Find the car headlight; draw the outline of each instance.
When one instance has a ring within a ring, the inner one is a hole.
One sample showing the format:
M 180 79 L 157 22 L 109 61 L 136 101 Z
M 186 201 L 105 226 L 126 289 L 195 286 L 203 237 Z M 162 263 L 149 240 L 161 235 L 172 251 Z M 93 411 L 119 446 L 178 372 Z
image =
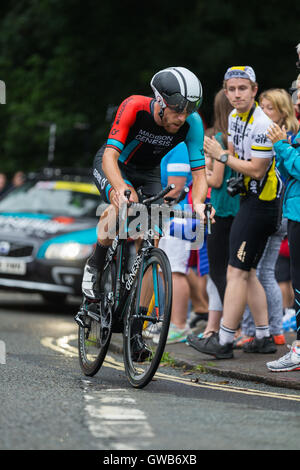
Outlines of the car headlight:
M 71 242 L 67 243 L 51 244 L 47 249 L 45 253 L 45 258 L 48 259 L 74 260 L 77 260 L 87 258 L 91 253 L 93 249 L 93 245 L 82 244 L 75 242 Z

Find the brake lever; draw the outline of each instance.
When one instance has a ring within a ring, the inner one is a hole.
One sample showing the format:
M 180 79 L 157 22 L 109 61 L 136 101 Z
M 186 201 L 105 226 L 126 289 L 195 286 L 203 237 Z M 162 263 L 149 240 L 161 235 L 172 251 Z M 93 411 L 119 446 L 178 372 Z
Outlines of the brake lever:
M 175 203 L 176 204 L 180 202 L 185 199 L 185 198 L 189 191 L 189 189 L 186 185 L 181 191 L 180 194 L 176 200 Z

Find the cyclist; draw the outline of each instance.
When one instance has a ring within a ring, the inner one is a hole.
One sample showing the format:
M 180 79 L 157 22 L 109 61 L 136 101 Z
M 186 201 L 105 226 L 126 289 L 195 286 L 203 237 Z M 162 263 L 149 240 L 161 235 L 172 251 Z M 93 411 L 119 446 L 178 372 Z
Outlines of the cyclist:
M 156 194 L 162 189 L 161 185 L 160 164 L 162 158 L 173 148 L 181 142 L 185 142 L 188 150 L 193 179 L 193 200 L 195 209 L 199 214 L 201 219 L 205 221 L 205 201 L 208 188 L 205 173 L 205 163 L 203 147 L 204 133 L 201 117 L 197 112 L 202 102 L 202 87 L 201 83 L 194 73 L 183 67 L 169 67 L 156 73 L 151 80 L 151 85 L 156 99 L 133 94 L 122 102 L 117 112 L 106 143 L 96 154 L 94 162 L 94 176 L 95 182 L 101 194 L 109 205 L 101 216 L 98 226 L 98 240 L 93 254 L 87 261 L 84 271 L 82 289 L 84 296 L 91 301 L 97 301 L 99 297 L 97 287 L 107 251 L 113 240 L 108 236 L 108 230 L 115 222 L 120 205 L 128 202 L 124 195 L 125 190 L 130 189 L 131 193 L 129 202 L 138 202 L 136 188 L 143 186 L 145 194 Z M 213 220 L 214 210 L 210 216 Z

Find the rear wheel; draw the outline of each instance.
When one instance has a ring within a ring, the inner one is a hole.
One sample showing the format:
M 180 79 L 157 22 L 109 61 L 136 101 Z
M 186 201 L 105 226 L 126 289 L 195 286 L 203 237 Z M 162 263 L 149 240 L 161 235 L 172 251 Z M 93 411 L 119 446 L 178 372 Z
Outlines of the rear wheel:
M 169 328 L 172 302 L 172 281 L 170 264 L 166 255 L 161 249 L 153 248 L 141 267 L 142 271 L 141 276 L 138 275 L 135 282 L 125 317 L 124 328 L 124 357 L 125 371 L 131 385 L 137 388 L 141 388 L 148 384 L 154 375 L 160 363 L 164 350 Z
M 100 302 L 92 303 L 84 299 L 81 308 L 85 325 L 85 327 L 79 326 L 78 338 L 79 360 L 81 368 L 84 374 L 88 376 L 93 376 L 98 372 L 103 363 L 110 343 L 112 331 L 111 329 L 112 323 L 113 293 L 113 272 L 110 264 L 102 274 L 100 284 L 100 288 L 101 298 Z

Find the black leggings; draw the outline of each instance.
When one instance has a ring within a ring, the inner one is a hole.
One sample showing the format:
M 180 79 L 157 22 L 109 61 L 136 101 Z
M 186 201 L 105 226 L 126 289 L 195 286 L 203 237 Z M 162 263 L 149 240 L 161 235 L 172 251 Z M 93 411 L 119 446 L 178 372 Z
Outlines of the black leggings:
M 290 253 L 291 271 L 291 276 L 295 297 L 296 324 L 297 326 L 297 340 L 300 340 L 300 222 L 288 220 L 288 237 Z
M 211 233 L 207 238 L 207 249 L 209 261 L 209 274 L 216 286 L 222 302 L 223 304 L 226 285 L 226 276 L 229 257 L 229 236 L 234 217 L 230 216 L 226 217 L 215 216 L 215 222 L 212 226 Z

